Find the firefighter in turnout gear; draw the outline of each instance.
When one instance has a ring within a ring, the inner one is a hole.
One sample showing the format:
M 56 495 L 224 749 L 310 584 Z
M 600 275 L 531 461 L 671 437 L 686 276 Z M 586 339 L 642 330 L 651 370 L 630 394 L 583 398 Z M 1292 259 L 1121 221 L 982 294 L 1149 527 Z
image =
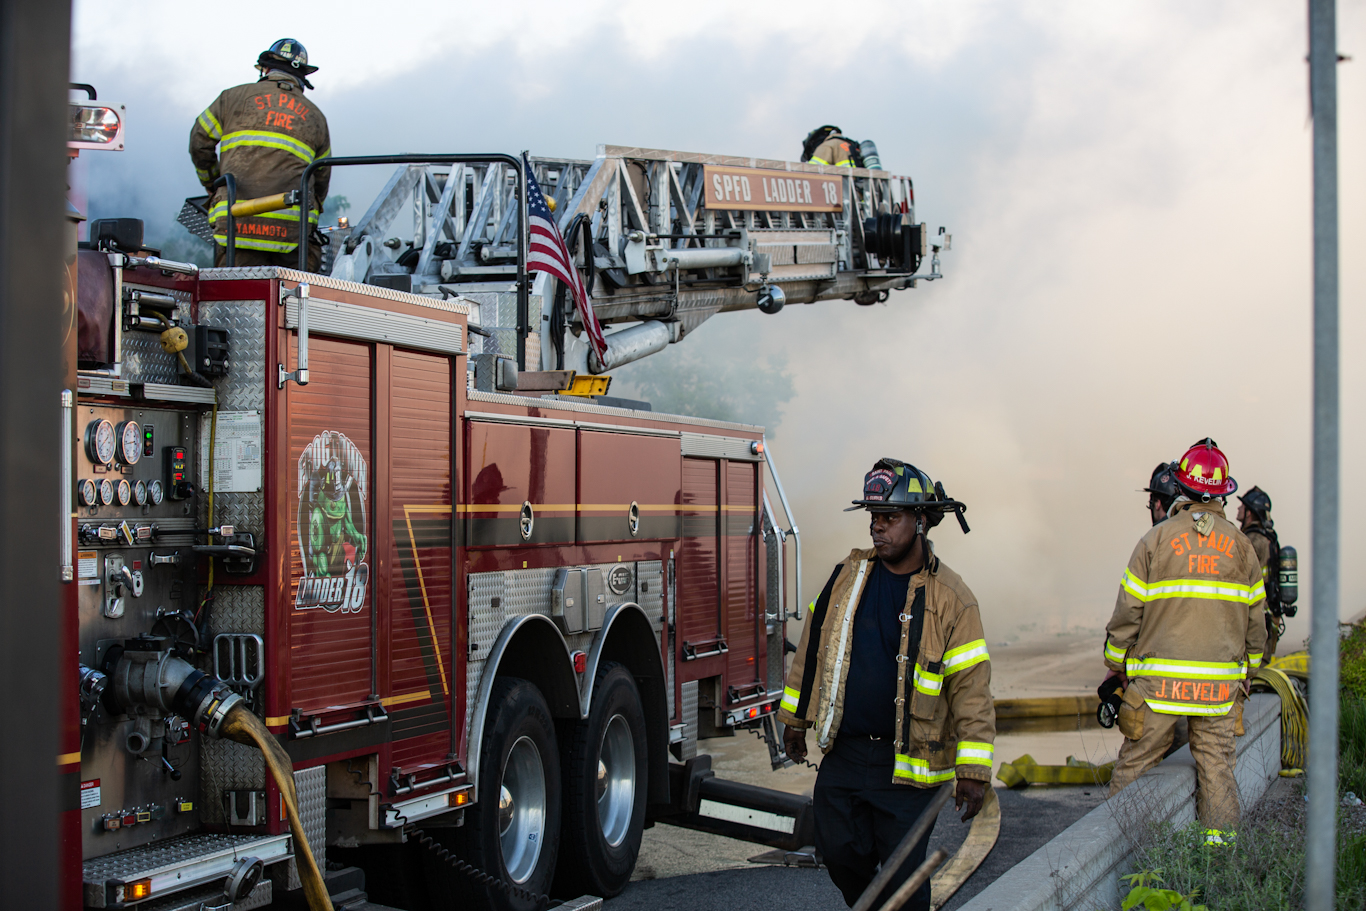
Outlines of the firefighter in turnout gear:
M 813 794 L 817 845 L 831 878 L 852 907 L 942 785 L 956 780 L 956 804 L 969 820 L 981 809 L 992 774 L 995 715 L 990 689 L 990 663 L 976 599 L 961 579 L 935 555 L 926 533 L 952 511 L 966 533 L 963 504 L 951 499 L 919 469 L 896 459 L 881 459 L 865 477 L 863 497 L 852 508 L 869 510 L 872 549 L 856 549 L 837 567 L 811 608 L 787 677 L 779 713 L 787 756 L 800 761 L 807 755 L 807 728 L 814 728 L 823 758 Z M 929 832 L 872 906 L 880 907 L 924 860 Z M 929 909 L 930 891 L 928 881 L 904 908 Z
M 1271 515 L 1272 502 L 1268 494 L 1255 486 L 1239 499 L 1240 503 L 1236 515 L 1242 530 L 1252 544 L 1261 564 L 1262 578 L 1268 590 L 1266 621 L 1268 636 L 1264 658 L 1267 664 L 1274 658 L 1277 645 L 1284 628 L 1281 602 L 1277 590 L 1280 546 Z
M 331 153 L 327 119 L 303 93 L 312 86 L 306 77 L 318 69 L 308 64 L 305 47 L 293 39 L 281 39 L 258 57 L 259 81 L 226 89 L 198 116 L 190 133 L 189 150 L 199 180 L 210 193 L 209 214 L 215 241 L 215 265 L 225 265 L 228 217 L 227 187 L 212 187 L 222 173 L 235 176 L 237 200 L 255 199 L 298 189 L 303 171 L 308 164 Z M 235 266 L 270 265 L 298 267 L 299 205 L 235 219 Z M 300 202 L 308 206 L 310 231 L 308 269 L 316 272 L 321 262 L 321 244 L 314 229 L 328 191 L 330 168 L 319 168 L 313 173 L 310 198 Z
M 801 161 L 816 164 L 831 165 L 843 167 L 856 167 L 854 144 L 842 135 L 839 127 L 831 125 L 824 125 L 812 131 L 804 141 Z
M 1221 499 L 1236 492 L 1237 484 L 1229 475 L 1228 460 L 1208 437 L 1184 453 L 1173 476 L 1181 491 L 1167 520 L 1155 525 L 1139 542 L 1122 577 L 1115 611 L 1108 625 L 1103 657 L 1108 668 L 1121 674 L 1125 687 L 1117 722 L 1125 738 L 1110 782 L 1113 797 L 1163 758 L 1178 718 L 1188 716 L 1190 745 L 1198 774 L 1197 813 L 1205 829 L 1207 845 L 1230 844 L 1241 813 L 1235 776 L 1234 702 L 1251 670 L 1260 664 L 1267 634 L 1263 617 L 1265 596 L 1259 560 L 1250 542 L 1224 515 Z

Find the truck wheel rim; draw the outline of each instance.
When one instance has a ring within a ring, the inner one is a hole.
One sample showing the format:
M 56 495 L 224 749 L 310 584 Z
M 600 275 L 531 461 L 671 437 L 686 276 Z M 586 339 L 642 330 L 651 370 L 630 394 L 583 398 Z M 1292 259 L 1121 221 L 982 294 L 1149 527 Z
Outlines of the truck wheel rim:
M 630 826 L 636 787 L 636 767 L 634 747 L 629 725 L 621 714 L 617 714 L 610 719 L 604 731 L 598 766 L 597 793 L 598 816 L 603 835 L 608 845 L 615 847 L 622 843 Z
M 511 880 L 516 883 L 522 883 L 529 879 L 536 867 L 542 844 L 546 810 L 546 786 L 543 764 L 535 743 L 524 735 L 513 744 L 504 766 L 499 806 L 500 839 L 504 865 Z

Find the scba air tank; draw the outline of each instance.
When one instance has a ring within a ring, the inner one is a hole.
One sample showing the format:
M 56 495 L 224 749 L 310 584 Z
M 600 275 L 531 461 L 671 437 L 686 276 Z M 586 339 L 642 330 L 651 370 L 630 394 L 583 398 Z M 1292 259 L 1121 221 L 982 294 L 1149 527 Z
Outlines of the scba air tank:
M 874 170 L 883 170 L 882 164 L 880 158 L 875 142 L 872 140 L 862 140 L 859 145 L 864 168 Z
M 1290 546 L 1283 546 L 1279 553 L 1279 582 L 1280 600 L 1283 606 L 1283 613 L 1287 616 L 1294 616 L 1296 611 L 1295 604 L 1298 594 L 1297 552 L 1295 548 Z

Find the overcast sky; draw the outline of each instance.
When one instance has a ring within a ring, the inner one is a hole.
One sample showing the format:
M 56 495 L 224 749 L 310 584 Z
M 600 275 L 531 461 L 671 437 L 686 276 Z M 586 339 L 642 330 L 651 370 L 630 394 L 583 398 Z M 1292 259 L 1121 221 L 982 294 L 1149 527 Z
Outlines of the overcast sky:
M 232 14 L 178 3 L 77 3 L 73 78 L 128 106 L 128 152 L 81 158 L 92 216 L 138 215 L 156 239 L 197 184 L 185 148 L 192 119 L 222 88 L 252 79 L 255 55 L 280 36 L 299 38 L 319 67 L 312 96 L 330 120 L 334 154 L 500 150 L 588 158 L 601 143 L 796 159 L 806 131 L 828 121 L 878 143 L 887 168 L 914 178 L 919 218 L 954 233 L 942 280 L 867 309 L 843 302 L 717 317 L 684 344 L 710 346 L 729 360 L 785 353 L 796 392 L 769 437 L 806 538 L 807 599 L 849 548 L 867 543 L 864 518 L 840 512 L 877 456 L 911 459 L 970 505 L 967 539 L 948 521 L 936 534 L 937 549 L 979 595 L 991 640 L 1105 625 L 1121 572 L 1147 521 L 1142 488 L 1154 464 L 1208 434 L 1228 451 L 1237 480 L 1269 490 L 1282 542 L 1300 548 L 1303 615 L 1291 624 L 1291 644 L 1307 636 L 1310 494 L 1310 153 L 1304 4 L 1255 0 L 1189 2 L 785 2 L 400 4 L 235 4 Z M 1362 316 L 1366 116 L 1366 20 L 1360 4 L 1340 4 L 1339 47 L 1359 60 L 1340 66 L 1343 380 L 1343 616 L 1366 610 L 1366 578 L 1354 572 L 1366 541 L 1360 472 L 1366 465 L 1366 328 Z M 333 188 L 363 210 L 386 174 L 338 176 Z

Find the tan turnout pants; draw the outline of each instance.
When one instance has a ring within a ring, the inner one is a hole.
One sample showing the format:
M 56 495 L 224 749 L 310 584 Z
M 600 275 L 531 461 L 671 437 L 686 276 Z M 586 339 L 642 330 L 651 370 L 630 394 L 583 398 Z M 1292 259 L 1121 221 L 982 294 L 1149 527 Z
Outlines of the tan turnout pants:
M 1119 754 L 1110 783 L 1110 795 L 1114 796 L 1160 762 L 1173 739 L 1177 723 L 1184 718 L 1188 719 L 1190 749 L 1196 765 L 1197 789 L 1197 815 L 1203 826 L 1225 832 L 1235 831 L 1239 821 L 1240 809 L 1237 781 L 1234 774 L 1236 760 L 1233 711 L 1220 716 L 1182 716 L 1156 713 L 1145 702 L 1137 710 L 1125 705 L 1121 710 L 1131 724 L 1120 725 L 1126 737 Z

